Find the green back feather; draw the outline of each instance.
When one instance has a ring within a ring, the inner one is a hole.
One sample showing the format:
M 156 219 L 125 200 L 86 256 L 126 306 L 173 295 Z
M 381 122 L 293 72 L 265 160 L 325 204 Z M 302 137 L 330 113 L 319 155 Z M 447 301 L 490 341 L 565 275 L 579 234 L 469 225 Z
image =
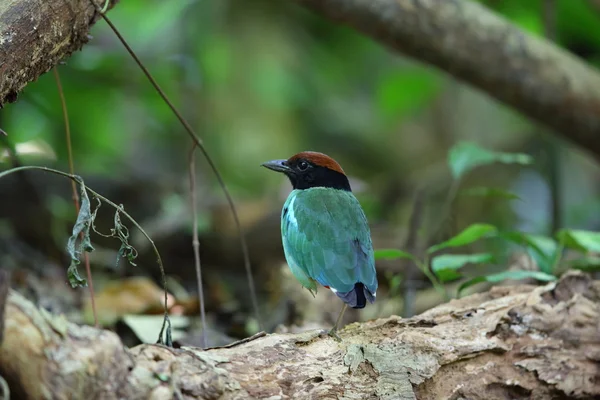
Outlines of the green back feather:
M 281 225 L 283 245 L 287 261 L 293 273 L 303 286 L 316 292 L 315 281 L 335 289 L 340 292 L 352 291 L 356 282 L 362 282 L 373 293 L 377 290 L 377 286 L 372 245 L 368 223 L 359 202 L 351 192 L 328 188 L 317 187 L 303 190 L 295 190 L 291 192 L 283 207 Z

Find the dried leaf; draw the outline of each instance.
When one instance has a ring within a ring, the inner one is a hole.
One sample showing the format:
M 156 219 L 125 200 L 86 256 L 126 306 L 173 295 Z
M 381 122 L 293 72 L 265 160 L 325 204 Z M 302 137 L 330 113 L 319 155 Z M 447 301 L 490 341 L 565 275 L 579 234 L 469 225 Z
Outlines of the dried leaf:
M 73 288 L 87 286 L 87 281 L 80 276 L 76 266 L 80 264 L 80 257 L 83 252 L 92 252 L 94 249 L 91 243 L 90 234 L 90 227 L 92 226 L 95 215 L 91 213 L 90 201 L 82 179 L 77 177 L 77 182 L 80 187 L 80 195 L 81 201 L 79 214 L 73 228 L 72 233 L 67 242 L 67 250 L 71 258 L 71 262 L 67 271 L 68 281 Z M 82 237 L 80 241 L 80 234 Z

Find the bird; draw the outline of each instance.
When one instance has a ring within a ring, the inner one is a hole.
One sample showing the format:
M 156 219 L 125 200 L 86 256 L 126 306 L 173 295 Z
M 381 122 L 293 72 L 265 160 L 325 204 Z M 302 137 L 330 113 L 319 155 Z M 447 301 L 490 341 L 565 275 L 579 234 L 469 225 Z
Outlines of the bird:
M 332 329 L 327 333 L 336 340 L 341 340 L 337 333 L 340 322 L 348 306 L 357 309 L 363 309 L 367 303 L 374 303 L 378 286 L 372 241 L 368 222 L 365 214 L 358 200 L 352 192 L 348 178 L 339 163 L 325 154 L 312 151 L 305 151 L 296 154 L 289 158 L 269 161 L 262 164 L 266 168 L 286 175 L 291 183 L 293 189 L 288 196 L 281 211 L 281 231 L 284 254 L 289 267 L 296 279 L 315 297 L 317 290 L 317 283 L 329 289 L 343 301 L 343 306 Z

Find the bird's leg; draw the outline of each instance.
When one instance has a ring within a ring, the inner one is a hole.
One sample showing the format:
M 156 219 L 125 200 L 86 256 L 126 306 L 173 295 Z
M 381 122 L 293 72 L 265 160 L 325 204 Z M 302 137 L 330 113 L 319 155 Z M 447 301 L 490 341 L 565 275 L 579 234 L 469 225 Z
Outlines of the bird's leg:
M 340 313 L 333 328 L 330 330 L 328 334 L 332 337 L 338 341 L 341 341 L 341 339 L 337 334 L 338 327 L 346 310 L 347 306 L 345 302 Z

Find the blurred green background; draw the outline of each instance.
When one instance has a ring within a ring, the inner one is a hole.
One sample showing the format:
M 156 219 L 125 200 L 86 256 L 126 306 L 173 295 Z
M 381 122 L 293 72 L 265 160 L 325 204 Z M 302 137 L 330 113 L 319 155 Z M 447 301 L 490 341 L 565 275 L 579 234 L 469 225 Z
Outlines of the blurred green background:
M 600 229 L 598 166 L 582 151 L 482 93 L 437 70 L 391 52 L 350 29 L 329 22 L 289 2 L 228 0 L 130 1 L 121 1 L 108 15 L 196 131 L 214 159 L 234 197 L 247 236 L 266 327 L 325 320 L 304 296 L 286 274 L 279 233 L 279 212 L 290 187 L 284 178 L 259 167 L 265 160 L 288 157 L 302 150 L 322 151 L 333 157 L 344 167 L 372 225 L 375 248 L 404 247 L 416 192 L 421 193 L 422 215 L 417 236 L 421 246 L 449 237 L 473 222 L 487 222 L 503 228 L 546 234 L 559 226 L 595 230 Z M 192 298 L 195 288 L 189 204 L 188 157 L 191 146 L 188 136 L 103 21 L 97 23 L 88 44 L 58 67 L 67 100 L 76 172 L 93 188 L 128 210 L 155 240 L 163 256 L 168 275 Z M 68 262 L 64 248 L 75 218 L 69 181 L 35 172 L 0 181 L 0 233 L 4 247 L 1 261 L 12 268 L 37 271 L 37 276 L 52 276 L 58 288 L 66 286 L 61 277 Z M 234 337 L 254 331 L 239 243 L 225 199 L 204 159 L 197 155 L 200 239 L 210 325 Z M 68 171 L 63 115 L 54 77 L 48 72 L 23 90 L 18 101 L 0 110 L 0 122 L 24 164 L 45 165 Z M 460 196 L 447 216 L 443 207 L 452 184 L 447 163 L 448 150 L 459 141 L 472 141 L 488 149 L 528 153 L 536 160 L 532 166 L 487 166 L 467 176 L 460 188 L 486 185 L 514 192 L 521 200 L 509 202 L 495 197 Z M 600 61 L 600 11 L 584 0 L 557 0 L 557 43 L 596 67 Z M 129 276 L 158 277 L 154 257 L 138 232 L 130 229 L 140 256 L 136 267 L 114 263 L 118 242 L 94 237 L 98 250 L 91 255 L 97 291 L 109 282 Z M 544 35 L 542 0 L 481 1 L 531 34 Z M 386 305 L 348 317 L 356 319 L 407 311 L 401 290 L 381 299 Z M 404 270 L 393 263 L 377 263 L 384 292 L 395 275 L 401 276 Z M 109 230 L 113 213 L 102 206 L 97 224 L 100 230 Z M 419 274 L 406 281 L 418 290 L 429 287 Z M 440 300 L 434 299 L 408 310 L 416 313 Z M 553 217 L 553 193 L 560 210 Z M 1 169 L 12 165 L 4 153 Z M 324 297 L 336 313 L 340 305 Z M 76 307 L 85 307 L 85 299 L 77 298 Z M 188 315 L 195 315 L 196 307 L 188 306 Z M 50 264 L 60 271 L 50 275 Z

